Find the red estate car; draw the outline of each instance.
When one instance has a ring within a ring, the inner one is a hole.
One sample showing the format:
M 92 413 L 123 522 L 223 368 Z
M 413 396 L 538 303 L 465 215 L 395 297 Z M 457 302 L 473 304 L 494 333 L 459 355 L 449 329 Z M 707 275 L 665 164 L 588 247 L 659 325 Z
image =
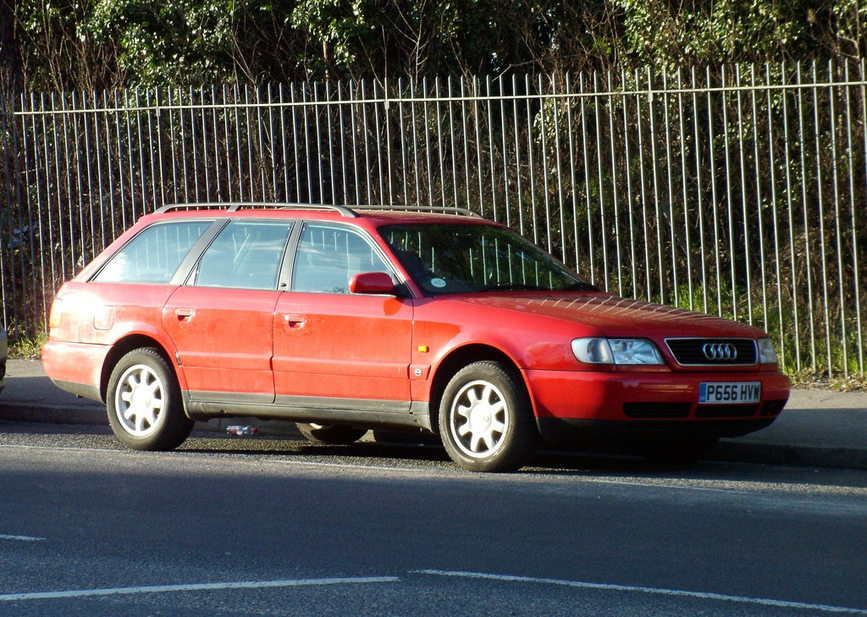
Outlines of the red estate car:
M 127 446 L 147 450 L 173 449 L 189 437 L 194 421 L 232 415 L 293 420 L 310 439 L 331 443 L 351 443 L 372 428 L 422 428 L 439 435 L 449 455 L 460 467 L 477 471 L 513 471 L 527 462 L 540 441 L 599 438 L 631 445 L 649 457 L 697 458 L 709 452 L 720 437 L 742 435 L 767 426 L 778 416 L 788 399 L 790 382 L 779 370 L 773 345 L 761 329 L 707 315 L 615 296 L 599 290 L 509 228 L 475 216 L 288 204 L 202 204 L 169 206 L 142 218 L 58 292 L 50 313 L 50 338 L 42 353 L 45 370 L 59 388 L 106 403 L 112 431 Z

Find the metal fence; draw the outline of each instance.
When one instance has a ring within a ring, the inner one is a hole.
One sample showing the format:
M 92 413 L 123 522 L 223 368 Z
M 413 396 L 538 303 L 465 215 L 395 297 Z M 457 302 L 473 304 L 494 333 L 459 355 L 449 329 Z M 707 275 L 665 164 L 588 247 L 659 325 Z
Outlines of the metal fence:
M 651 70 L 556 77 L 308 84 L 24 95 L 14 101 L 0 100 L 0 266 L 4 321 L 12 337 L 33 336 L 45 328 L 46 312 L 55 289 L 141 215 L 170 202 L 257 200 L 324 203 L 462 206 L 511 225 L 609 291 L 730 317 L 761 326 L 774 336 L 787 370 L 839 375 L 864 374 L 865 247 L 867 243 L 867 86 L 864 61 L 859 65 L 773 65 L 683 70 L 663 75 Z

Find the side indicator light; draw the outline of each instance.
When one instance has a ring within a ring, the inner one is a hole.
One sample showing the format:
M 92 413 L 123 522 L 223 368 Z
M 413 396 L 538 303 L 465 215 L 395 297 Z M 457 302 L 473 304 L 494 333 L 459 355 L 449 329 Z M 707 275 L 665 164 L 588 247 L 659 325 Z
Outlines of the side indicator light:
M 419 346 L 418 349 L 419 352 L 424 353 L 428 353 L 429 351 L 429 347 L 427 346 Z

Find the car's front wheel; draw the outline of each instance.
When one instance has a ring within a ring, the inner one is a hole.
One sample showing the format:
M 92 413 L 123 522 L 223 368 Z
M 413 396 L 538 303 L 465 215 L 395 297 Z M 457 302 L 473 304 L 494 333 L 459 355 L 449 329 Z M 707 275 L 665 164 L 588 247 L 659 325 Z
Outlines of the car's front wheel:
M 107 398 L 108 419 L 114 433 L 121 442 L 134 449 L 158 451 L 175 449 L 189 436 L 195 423 L 184 414 L 179 385 L 171 368 L 163 357 L 154 348 L 141 348 L 129 352 L 123 356 L 113 369 L 108 385 Z
M 529 398 L 519 377 L 507 364 L 491 361 L 482 361 L 468 365 L 455 374 L 446 387 L 440 404 L 439 417 L 440 436 L 449 455 L 459 466 L 471 471 L 500 472 L 513 471 L 524 465 L 534 453 L 538 439 Z

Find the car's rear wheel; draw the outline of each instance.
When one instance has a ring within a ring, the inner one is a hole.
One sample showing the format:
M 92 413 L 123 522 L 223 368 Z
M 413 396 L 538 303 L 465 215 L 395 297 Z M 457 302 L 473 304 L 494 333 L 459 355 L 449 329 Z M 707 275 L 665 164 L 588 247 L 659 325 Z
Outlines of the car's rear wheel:
M 507 364 L 491 361 L 482 361 L 468 365 L 455 374 L 446 387 L 440 404 L 439 417 L 440 436 L 449 455 L 459 466 L 471 471 L 500 472 L 514 471 L 528 462 L 535 450 L 538 439 L 529 398 L 521 380 Z
M 189 436 L 195 423 L 184 414 L 179 385 L 172 369 L 155 348 L 141 348 L 132 351 L 123 356 L 113 369 L 108 385 L 107 398 L 108 419 L 114 433 L 121 442 L 134 449 L 155 451 L 175 449 Z
M 312 423 L 295 423 L 298 429 L 310 442 L 333 445 L 347 445 L 355 442 L 366 434 L 367 429 L 356 428 L 344 425 L 327 425 Z

